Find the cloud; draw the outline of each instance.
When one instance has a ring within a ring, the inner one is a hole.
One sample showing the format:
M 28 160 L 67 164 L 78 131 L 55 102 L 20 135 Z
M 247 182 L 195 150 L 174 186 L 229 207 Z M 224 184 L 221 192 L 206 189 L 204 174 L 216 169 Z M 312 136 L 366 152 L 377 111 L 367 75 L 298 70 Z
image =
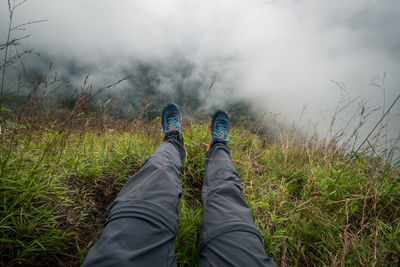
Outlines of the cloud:
M 157 70 L 153 77 L 158 79 L 156 85 L 161 92 L 171 90 L 179 84 L 203 91 L 216 76 L 216 82 L 208 102 L 219 105 L 227 99 L 249 99 L 259 107 L 269 111 L 280 112 L 287 121 L 297 119 L 302 106 L 307 102 L 309 107 L 308 118 L 318 118 L 319 114 L 333 109 L 339 98 L 340 92 L 330 80 L 339 80 L 347 84 L 348 95 L 362 97 L 370 100 L 371 105 L 377 106 L 382 104 L 382 90 L 369 85 L 370 77 L 387 74 L 385 79 L 387 103 L 394 99 L 400 88 L 400 15 L 400 2 L 396 0 L 310 1 L 213 0 L 197 1 L 172 0 L 164 1 L 149 0 L 139 1 L 72 0 L 68 1 L 39 0 L 26 2 L 16 13 L 16 24 L 38 19 L 48 19 L 48 22 L 31 26 L 28 31 L 32 36 L 23 44 L 34 49 L 53 59 L 58 70 L 77 83 L 87 74 L 71 71 L 74 66 L 91 73 L 93 80 L 99 84 L 113 81 L 145 65 Z M 0 37 L 4 39 L 7 18 L 5 0 L 0 5 Z M 135 86 L 131 80 L 126 86 Z

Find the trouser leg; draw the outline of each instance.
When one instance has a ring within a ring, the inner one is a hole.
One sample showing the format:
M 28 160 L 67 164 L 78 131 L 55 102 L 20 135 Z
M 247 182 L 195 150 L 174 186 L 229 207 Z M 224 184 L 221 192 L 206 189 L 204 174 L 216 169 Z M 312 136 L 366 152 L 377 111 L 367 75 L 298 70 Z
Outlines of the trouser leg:
M 203 208 L 203 216 L 202 221 L 203 225 L 202 236 L 200 244 L 200 253 L 199 266 L 275 266 L 274 261 L 267 256 L 263 247 L 261 235 L 255 226 L 250 208 L 248 206 L 242 194 L 242 187 L 237 173 L 231 160 L 228 148 L 224 143 L 217 143 L 207 152 L 206 159 L 202 194 Z
M 140 170 L 130 178 L 121 190 L 114 202 L 110 205 L 108 219 L 98 241 L 90 250 L 82 266 L 177 266 L 174 258 L 175 248 L 175 238 L 177 230 L 178 202 L 182 192 L 180 184 L 178 179 L 185 155 L 182 135 L 177 132 L 170 132 L 166 137 L 163 144 L 150 156 Z

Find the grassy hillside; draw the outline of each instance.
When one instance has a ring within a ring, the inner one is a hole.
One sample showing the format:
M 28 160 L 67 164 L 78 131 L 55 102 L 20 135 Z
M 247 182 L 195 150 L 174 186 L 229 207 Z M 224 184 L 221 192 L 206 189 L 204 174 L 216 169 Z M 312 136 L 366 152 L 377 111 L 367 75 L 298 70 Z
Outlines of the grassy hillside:
M 9 120 L 2 123 L 0 138 L 0 229 L 0 265 L 11 266 L 20 265 L 77 266 L 82 262 L 90 247 L 94 244 L 106 218 L 106 209 L 127 179 L 138 170 L 144 161 L 162 141 L 163 136 L 158 119 L 145 124 L 142 120 L 131 121 L 114 121 L 107 118 L 82 118 L 78 115 L 65 121 L 56 120 L 40 124 L 35 122 L 13 123 Z M 310 140 L 295 141 L 283 133 L 279 142 L 250 133 L 247 129 L 234 128 L 231 132 L 230 147 L 233 159 L 243 184 L 244 195 L 253 212 L 256 224 L 263 236 L 266 251 L 281 266 L 343 265 L 347 266 L 368 265 L 384 266 L 400 264 L 400 196 L 399 173 L 389 166 L 385 166 L 377 159 L 360 154 L 344 169 L 348 156 L 336 153 Z M 176 240 L 176 259 L 179 265 L 195 266 L 197 262 L 198 246 L 201 229 L 201 191 L 205 150 L 209 139 L 209 132 L 205 120 L 186 124 L 183 130 L 187 152 L 187 156 L 180 179 L 184 193 L 179 205 L 179 233 Z

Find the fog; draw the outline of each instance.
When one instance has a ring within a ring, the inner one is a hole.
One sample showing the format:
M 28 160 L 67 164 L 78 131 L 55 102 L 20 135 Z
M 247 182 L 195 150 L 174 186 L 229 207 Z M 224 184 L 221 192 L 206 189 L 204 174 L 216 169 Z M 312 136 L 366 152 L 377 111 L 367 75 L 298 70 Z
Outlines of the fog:
M 161 92 L 173 90 L 177 86 L 194 90 L 205 96 L 208 105 L 220 105 L 236 99 L 248 99 L 257 108 L 268 114 L 279 113 L 281 120 L 288 123 L 299 118 L 302 108 L 306 103 L 307 109 L 302 121 L 306 125 L 320 121 L 319 131 L 323 131 L 326 126 L 323 121 L 328 120 L 339 100 L 341 91 L 333 81 L 342 81 L 346 86 L 346 95 L 367 100 L 369 106 L 382 106 L 384 96 L 382 87 L 372 86 L 370 80 L 384 80 L 386 109 L 400 92 L 400 0 L 341 0 L 329 1 L 311 0 L 307 1 L 211 0 L 196 1 L 174 0 L 157 1 L 153 0 L 140 1 L 72 0 L 67 1 L 51 0 L 29 0 L 15 11 L 14 25 L 46 18 L 47 22 L 27 25 L 25 31 L 12 31 L 14 37 L 30 34 L 29 38 L 22 41 L 21 46 L 34 49 L 42 55 L 40 59 L 35 59 L 35 66 L 48 64 L 48 60 L 52 60 L 57 71 L 76 85 L 81 84 L 86 74 L 90 73 L 93 84 L 97 86 L 113 82 L 138 70 L 138 65 L 151 66 L 158 80 L 155 84 Z M 8 23 L 7 1 L 0 1 L 0 38 L 5 42 Z M 111 94 L 121 94 L 123 88 L 135 86 L 132 78 L 114 88 Z M 389 130 L 390 136 L 398 136 L 400 127 L 399 120 L 394 118 Z M 383 111 L 378 111 L 365 127 L 365 134 L 377 122 Z M 400 114 L 400 103 L 396 104 L 391 114 Z M 209 95 L 206 89 L 215 78 L 215 83 Z M 351 109 L 343 114 L 343 121 L 355 110 Z

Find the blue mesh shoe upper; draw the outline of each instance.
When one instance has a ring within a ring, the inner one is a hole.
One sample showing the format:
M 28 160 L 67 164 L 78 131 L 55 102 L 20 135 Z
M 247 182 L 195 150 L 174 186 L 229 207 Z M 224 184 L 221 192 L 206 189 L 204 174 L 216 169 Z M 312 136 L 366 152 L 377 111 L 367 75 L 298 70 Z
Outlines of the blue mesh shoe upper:
M 211 125 L 212 138 L 209 145 L 208 150 L 215 142 L 219 142 L 226 143 L 230 141 L 228 138 L 229 128 L 229 119 L 228 115 L 225 111 L 221 110 L 217 110 L 214 114 L 212 118 Z
M 170 132 L 173 131 L 180 131 L 182 118 L 180 110 L 178 106 L 174 103 L 167 103 L 163 109 L 162 114 L 162 118 L 161 120 L 163 128 L 165 134 Z

